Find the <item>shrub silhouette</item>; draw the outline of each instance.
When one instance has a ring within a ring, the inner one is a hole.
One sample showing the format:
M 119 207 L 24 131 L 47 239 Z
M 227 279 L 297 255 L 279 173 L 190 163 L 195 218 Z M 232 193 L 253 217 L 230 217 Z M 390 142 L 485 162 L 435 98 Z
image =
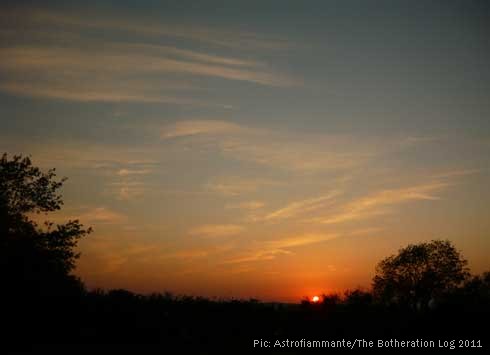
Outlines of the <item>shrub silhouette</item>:
M 371 293 L 367 291 L 357 288 L 357 289 L 345 291 L 344 296 L 344 302 L 347 306 L 352 308 L 354 310 L 362 310 L 370 306 L 373 301 L 373 297 Z

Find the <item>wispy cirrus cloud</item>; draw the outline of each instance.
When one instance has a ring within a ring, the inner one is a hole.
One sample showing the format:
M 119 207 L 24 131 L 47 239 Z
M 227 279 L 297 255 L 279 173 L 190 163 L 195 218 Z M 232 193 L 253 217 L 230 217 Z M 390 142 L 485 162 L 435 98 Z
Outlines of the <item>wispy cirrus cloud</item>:
M 80 77 L 80 81 L 70 84 L 68 81 L 64 82 L 54 82 L 50 79 L 37 81 L 19 82 L 13 79 L 0 84 L 0 91 L 14 95 L 32 97 L 63 100 L 79 102 L 89 102 L 142 103 L 185 104 L 199 106 L 213 106 L 213 104 L 202 101 L 182 97 L 167 95 L 157 95 L 153 92 L 146 92 L 151 88 L 147 87 L 140 88 L 137 84 L 130 89 L 122 89 L 117 82 L 113 82 L 113 86 L 109 86 L 107 90 L 94 86 L 90 88 L 82 83 L 88 79 Z M 214 105 L 224 107 L 224 105 Z
M 208 102 L 204 96 L 199 97 L 194 89 L 200 89 L 199 84 L 186 84 L 187 77 L 203 76 L 274 86 L 288 86 L 292 84 L 288 79 L 284 80 L 272 73 L 253 67 L 242 68 L 236 65 L 215 64 L 219 61 L 227 63 L 240 61 L 226 58 L 208 58 L 206 54 L 195 53 L 192 58 L 208 59 L 213 62 L 198 62 L 193 60 L 169 58 L 162 54 L 155 54 L 152 46 L 149 53 L 143 50 L 136 52 L 129 46 L 122 45 L 114 48 L 108 46 L 101 49 L 94 60 L 93 51 L 67 47 L 35 46 L 0 47 L 0 56 L 5 59 L 0 62 L 0 72 L 5 76 L 0 90 L 11 94 L 43 97 L 85 102 L 97 101 L 104 102 L 132 102 L 165 103 L 228 107 L 227 105 Z M 170 81 L 165 79 L 180 74 L 181 82 Z
M 203 134 L 221 134 L 237 132 L 243 130 L 243 127 L 235 123 L 221 120 L 185 120 L 165 125 L 161 130 L 161 138 L 165 139 L 172 138 L 193 136 Z
M 128 201 L 143 196 L 147 191 L 148 193 L 148 188 L 145 183 L 141 181 L 127 180 L 123 180 L 121 181 L 116 181 L 108 183 L 107 190 L 110 194 L 114 196 L 119 200 Z
M 265 203 L 261 201 L 244 201 L 246 202 L 230 203 L 225 206 L 226 209 L 232 209 L 251 210 L 255 210 L 263 208 L 265 205 Z
M 2 14 L 2 31 L 0 35 L 7 37 L 5 43 L 19 43 L 15 45 L 0 46 L 0 72 L 3 76 L 0 91 L 17 95 L 85 102 L 132 102 L 180 104 L 229 108 L 230 105 L 210 101 L 205 94 L 210 85 L 203 85 L 202 77 L 222 79 L 266 86 L 287 87 L 297 85 L 299 81 L 270 67 L 267 63 L 254 59 L 215 54 L 213 49 L 194 50 L 183 46 L 176 46 L 174 40 L 183 38 L 209 44 L 225 43 L 221 40 L 213 40 L 213 36 L 219 36 L 221 32 L 180 26 L 168 28 L 160 25 L 155 26 L 144 23 L 133 23 L 107 18 L 95 19 L 88 17 L 34 10 L 24 9 L 11 10 L 8 14 Z M 115 39 L 121 36 L 121 30 L 142 35 L 140 40 L 133 43 Z M 99 37 L 89 34 L 94 31 L 103 31 L 105 36 Z M 23 37 L 18 38 L 19 26 L 22 26 Z M 153 35 L 162 35 L 156 45 Z M 106 36 L 106 31 L 114 31 L 114 36 Z M 226 38 L 230 36 L 230 32 L 222 31 Z M 238 42 L 229 40 L 229 44 Z
M 142 262 L 154 259 L 154 255 L 158 255 L 159 245 L 152 243 L 140 243 L 125 240 L 122 244 L 120 240 L 109 238 L 97 238 L 86 246 L 84 257 L 78 267 L 79 271 L 84 271 L 94 275 L 112 274 L 120 272 L 126 265 L 136 262 Z M 89 267 L 93 264 L 97 265 L 97 267 Z M 86 263 L 90 261 L 90 266 Z
M 214 55 L 187 49 L 182 49 L 174 46 L 134 43 L 127 43 L 123 44 L 112 44 L 115 49 L 119 48 L 123 50 L 132 49 L 139 52 L 147 52 L 157 56 L 162 56 L 177 59 L 181 59 L 208 64 L 242 67 L 261 67 L 265 68 L 266 64 L 255 60 L 243 59 Z
M 204 190 L 213 193 L 226 196 L 236 196 L 243 195 L 255 192 L 260 189 L 266 187 L 278 186 L 283 185 L 283 182 L 266 178 L 248 178 L 237 176 L 230 176 L 226 177 L 220 177 L 214 178 L 204 186 Z
M 470 175 L 473 175 L 481 172 L 481 170 L 479 169 L 462 169 L 458 170 L 452 170 L 439 173 L 432 175 L 433 178 L 440 179 L 458 177 Z
M 451 185 L 450 183 L 442 182 L 431 183 L 407 187 L 379 191 L 364 197 L 356 199 L 348 203 L 341 207 L 339 212 L 334 212 L 328 216 L 315 218 L 308 220 L 311 222 L 317 222 L 323 224 L 334 224 L 367 218 L 386 213 L 388 208 L 395 205 L 412 201 L 425 200 L 438 200 L 439 198 L 435 193 Z
M 370 160 L 379 152 L 379 148 L 367 141 L 364 145 L 353 137 L 340 135 L 296 134 L 282 130 L 273 130 L 268 128 L 246 125 L 224 120 L 187 119 L 164 125 L 160 131 L 160 137 L 164 140 L 171 138 L 183 137 L 194 138 L 197 144 L 205 144 L 213 148 L 225 158 L 248 163 L 289 171 L 305 173 L 313 173 L 321 171 L 329 171 L 346 170 L 358 167 Z M 200 139 L 204 137 L 209 138 L 206 140 Z
M 324 142 L 310 142 L 306 140 L 287 140 L 288 137 L 275 136 L 275 140 L 264 135 L 260 135 L 255 137 L 251 145 L 250 140 L 237 137 L 233 137 L 222 140 L 219 144 L 223 154 L 232 158 L 261 165 L 289 170 L 307 172 L 315 172 L 325 170 L 336 170 L 352 168 L 361 164 L 372 157 L 372 153 L 368 151 L 356 151 L 357 146 L 353 146 L 350 150 L 339 151 L 338 149 L 332 149 L 330 140 L 326 136 Z M 349 146 L 346 142 L 344 146 Z
M 1 14 L 4 24 L 11 21 L 23 23 L 25 29 L 39 30 L 39 26 L 56 26 L 71 32 L 78 30 L 89 29 L 93 30 L 121 32 L 168 39 L 183 39 L 205 44 L 209 46 L 230 49 L 243 49 L 282 50 L 291 49 L 292 43 L 284 38 L 268 36 L 247 31 L 239 31 L 228 28 L 224 29 L 193 24 L 183 24 L 155 22 L 147 19 L 127 19 L 120 17 L 114 17 L 109 14 L 105 16 L 95 13 L 82 13 L 78 14 L 43 10 L 36 8 L 25 8 L 14 9 Z
M 271 212 L 265 215 L 262 219 L 265 221 L 272 221 L 284 219 L 294 217 L 301 214 L 322 208 L 327 203 L 337 196 L 342 192 L 339 191 L 332 191 L 332 192 L 316 197 L 293 202 L 290 203 L 284 207 Z
M 127 223 L 128 219 L 126 215 L 104 206 L 99 206 L 95 207 L 85 207 L 75 211 L 67 212 L 56 212 L 48 217 L 47 219 L 56 223 L 63 223 L 69 220 L 79 220 L 81 223 L 89 225 L 119 225 Z M 44 216 L 40 215 L 33 218 L 40 223 Z
M 270 248 L 279 249 L 284 249 L 302 246 L 312 244 L 314 244 L 338 238 L 341 235 L 337 233 L 307 233 L 296 236 L 278 239 L 279 240 L 268 241 L 264 242 L 263 245 Z
M 252 263 L 260 261 L 268 261 L 276 259 L 277 257 L 296 254 L 291 250 L 293 249 L 326 242 L 334 240 L 338 238 L 363 236 L 379 232 L 383 228 L 373 227 L 356 229 L 341 233 L 331 232 L 309 232 L 286 236 L 272 240 L 256 241 L 249 250 L 245 252 L 241 252 L 234 256 L 225 260 L 223 264 L 233 264 Z
M 306 233 L 295 236 L 260 242 L 256 243 L 254 249 L 236 256 L 225 261 L 225 264 L 232 264 L 271 260 L 276 258 L 277 256 L 294 254 L 289 249 L 327 241 L 337 238 L 341 235 L 337 234 L 315 233 Z
M 244 227 L 240 225 L 232 224 L 207 224 L 191 228 L 187 233 L 192 236 L 203 237 L 221 237 L 234 236 L 241 233 L 244 229 Z
M 120 176 L 143 175 L 146 175 L 151 173 L 153 171 L 150 169 L 121 169 L 117 171 L 117 175 Z
M 187 261 L 209 257 L 211 255 L 215 256 L 215 257 L 219 254 L 225 253 L 232 249 L 233 245 L 230 243 L 221 243 L 205 247 L 197 248 L 185 248 L 173 251 L 163 253 L 158 259 L 164 260 L 171 259 L 179 259 Z
M 277 249 L 273 249 L 271 250 L 259 250 L 249 253 L 247 253 L 237 257 L 229 259 L 224 262 L 226 264 L 235 264 L 253 262 L 276 259 L 275 258 L 280 255 L 288 255 L 293 253 L 287 250 Z
M 122 164 L 107 164 L 101 168 L 111 173 L 108 177 L 110 177 L 112 181 L 108 182 L 106 186 L 107 193 L 108 192 L 119 200 L 129 201 L 139 197 L 142 197 L 150 188 L 147 181 L 158 166 L 158 163 L 153 160 L 144 159 L 140 160 L 128 160 Z M 114 168 L 117 170 L 112 174 Z
M 8 144 L 16 154 L 28 154 L 35 152 L 32 157 L 36 164 L 44 168 L 50 168 L 54 166 L 60 169 L 78 170 L 96 175 L 103 180 L 103 188 L 102 192 L 105 197 L 110 196 L 126 201 L 143 196 L 150 188 L 155 192 L 156 184 L 150 182 L 153 178 L 152 174 L 158 171 L 161 157 L 158 150 L 148 147 L 143 148 L 122 146 L 114 146 L 103 144 L 86 144 L 74 141 L 62 141 L 55 145 L 50 145 L 34 143 L 23 143 L 19 145 L 14 140 Z M 165 190 L 161 188 L 159 192 Z
M 103 224 L 119 224 L 127 221 L 127 216 L 115 211 L 110 209 L 106 207 L 98 207 L 80 214 L 73 217 L 82 221 L 86 223 Z

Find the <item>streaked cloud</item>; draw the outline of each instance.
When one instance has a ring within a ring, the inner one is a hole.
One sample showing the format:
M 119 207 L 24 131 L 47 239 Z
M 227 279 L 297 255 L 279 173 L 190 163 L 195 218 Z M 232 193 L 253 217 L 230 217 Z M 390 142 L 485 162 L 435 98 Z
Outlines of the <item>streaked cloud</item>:
M 192 228 L 188 232 L 189 235 L 199 237 L 221 237 L 234 236 L 241 233 L 244 229 L 244 227 L 240 225 L 230 224 L 206 224 L 208 225 L 203 225 Z
M 158 252 L 159 246 L 155 244 L 144 244 L 126 241 L 122 243 L 116 239 L 110 238 L 106 238 L 102 240 L 95 239 L 89 246 L 84 256 L 97 266 L 91 268 L 90 273 L 94 275 L 102 275 L 118 273 L 126 266 L 136 262 L 142 262 L 153 259 L 153 255 Z M 85 266 L 82 262 L 81 267 Z
M 230 57 L 219 56 L 187 49 L 183 49 L 173 46 L 135 43 L 125 44 L 124 45 L 118 44 L 112 44 L 116 48 L 128 49 L 131 48 L 139 52 L 147 52 L 161 56 L 190 60 L 197 62 L 219 65 L 242 67 L 266 67 L 264 63 L 253 60 L 247 60 Z
M 190 24 L 182 25 L 174 23 L 149 22 L 145 19 L 136 20 L 110 16 L 102 16 L 92 13 L 76 15 L 72 13 L 49 11 L 34 8 L 30 9 L 25 8 L 6 12 L 2 16 L 4 20 L 15 19 L 23 24 L 25 29 L 36 29 L 40 26 L 49 26 L 54 25 L 68 30 L 83 29 L 124 32 L 146 36 L 168 39 L 189 40 L 215 47 L 222 47 L 228 49 L 242 49 L 281 50 L 290 49 L 292 46 L 291 42 L 283 38 L 268 36 L 251 32 L 233 30 L 229 28 L 223 29 Z
M 247 252 L 225 261 L 226 264 L 232 264 L 270 260 L 274 260 L 277 256 L 294 254 L 289 249 L 302 246 L 319 243 L 337 238 L 340 234 L 309 233 L 300 235 L 256 243 L 255 250 Z
M 262 209 L 265 205 L 265 203 L 261 201 L 244 201 L 246 202 L 231 203 L 227 204 L 224 208 L 231 209 L 252 210 Z
M 312 244 L 314 244 L 338 238 L 341 234 L 333 233 L 307 233 L 296 236 L 278 239 L 278 240 L 264 242 L 264 245 L 271 248 L 284 249 L 302 246 Z
M 126 201 L 135 199 L 135 198 L 143 196 L 144 193 L 148 191 L 148 188 L 144 182 L 140 181 L 132 181 L 124 180 L 122 181 L 117 181 L 109 183 L 107 189 L 110 194 L 116 196 L 117 199 Z
M 284 136 L 282 137 L 276 134 L 273 139 L 264 135 L 256 136 L 252 145 L 250 140 L 239 137 L 229 138 L 225 139 L 220 142 L 220 147 L 224 155 L 239 160 L 250 162 L 261 165 L 268 166 L 301 172 L 315 172 L 325 170 L 335 170 L 352 168 L 367 161 L 373 154 L 367 150 L 361 151 L 356 151 L 358 145 L 352 146 L 350 150 L 339 151 L 338 148 L 332 149 L 332 142 L 328 137 L 324 137 L 324 141 L 313 142 L 305 140 L 290 140 L 291 137 Z M 346 141 L 344 146 L 349 147 Z
M 187 260 L 199 258 L 204 258 L 208 256 L 209 256 L 209 252 L 207 250 L 199 249 L 194 249 L 190 250 L 183 250 L 165 254 L 160 258 L 164 260 L 166 259 L 170 259 L 174 258 Z
M 85 223 L 94 223 L 115 224 L 125 222 L 128 218 L 122 214 L 105 207 L 97 207 L 97 208 L 82 214 L 78 218 L 82 221 L 88 221 Z
M 21 96 L 64 100 L 80 102 L 110 102 L 121 103 L 125 102 L 130 103 L 151 103 L 184 104 L 202 106 L 209 106 L 213 104 L 202 101 L 190 99 L 183 97 L 164 95 L 146 92 L 150 87 L 141 88 L 136 85 L 127 89 L 122 89 L 116 81 L 106 90 L 102 88 L 98 89 L 96 86 L 89 88 L 81 81 L 69 83 L 70 81 L 54 83 L 48 78 L 47 80 L 42 79 L 39 81 L 23 83 L 12 79 L 0 84 L 0 91 L 11 94 Z M 0 63 L 0 72 L 2 71 Z
M 421 136 L 410 136 L 401 140 L 401 145 L 417 145 L 425 143 L 430 143 L 439 141 L 439 137 Z
M 23 43 L 15 45 L 5 45 L 0 48 L 0 72 L 3 76 L 0 91 L 17 95 L 85 102 L 130 102 L 179 104 L 230 108 L 229 104 L 211 102 L 206 95 L 209 85 L 203 85 L 202 77 L 215 78 L 266 86 L 285 87 L 296 85 L 299 81 L 284 73 L 280 73 L 265 62 L 250 58 L 250 54 L 239 51 L 244 58 L 216 54 L 210 46 L 228 43 L 233 46 L 223 45 L 227 51 L 238 46 L 238 37 L 244 38 L 239 32 L 231 36 L 230 31 L 207 30 L 203 27 L 150 25 L 146 23 L 133 23 L 109 17 L 99 19 L 64 13 L 54 13 L 24 8 L 6 12 L 1 15 L 4 31 L 0 34 L 7 37 L 4 43 Z M 108 40 L 107 31 L 138 33 L 143 37 L 136 42 Z M 187 39 L 200 42 L 202 50 L 189 49 L 188 44 L 176 46 L 175 39 Z M 105 35 L 99 38 L 90 34 L 94 31 L 99 31 Z M 250 42 L 260 43 L 258 36 L 252 34 Z M 18 37 L 20 25 L 24 34 L 21 41 Z M 159 44 L 155 44 L 155 36 L 159 36 Z M 202 48 L 205 42 L 209 48 Z
M 181 84 L 165 80 L 166 76 L 179 74 L 204 76 L 256 83 L 263 85 L 281 86 L 292 84 L 277 78 L 274 74 L 248 69 L 241 69 L 219 65 L 193 62 L 184 60 L 171 59 L 142 52 L 136 54 L 131 48 L 111 52 L 108 48 L 98 54 L 95 61 L 91 50 L 81 50 L 72 48 L 40 47 L 5 47 L 0 49 L 0 54 L 5 60 L 0 61 L 0 71 L 5 77 L 0 87 L 1 91 L 17 95 L 41 97 L 86 102 L 132 102 L 163 103 L 229 107 L 229 105 L 210 102 L 203 96 L 199 97 L 192 86 L 184 90 Z
M 202 134 L 219 134 L 237 132 L 243 129 L 242 127 L 232 122 L 217 120 L 187 120 L 183 121 L 180 121 L 164 126 L 161 131 L 161 137 L 165 139 L 169 138 L 173 138 L 191 136 Z
M 449 183 L 439 182 L 432 183 L 414 186 L 388 190 L 383 190 L 355 200 L 348 203 L 340 208 L 340 212 L 334 212 L 326 217 L 315 218 L 310 220 L 324 224 L 332 224 L 341 223 L 353 220 L 363 219 L 382 214 L 387 212 L 386 208 L 395 205 L 411 201 L 424 200 L 438 200 L 439 198 L 435 193 L 449 186 Z
M 275 259 L 278 255 L 288 255 L 293 253 L 287 250 L 275 249 L 271 250 L 261 250 L 239 256 L 225 261 L 225 264 L 236 264 L 241 263 L 252 262 Z
M 350 236 L 361 236 L 375 233 L 380 231 L 383 228 L 375 227 L 369 227 L 367 228 L 350 230 L 350 231 L 341 233 L 323 232 L 318 232 L 300 233 L 296 235 L 286 236 L 272 240 L 258 241 L 253 244 L 253 248 L 251 248 L 246 252 L 242 252 L 231 258 L 225 260 L 224 264 L 233 264 L 252 263 L 260 261 L 267 261 L 276 259 L 278 257 L 296 254 L 291 249 L 297 248 L 330 241 L 338 238 Z
M 212 49 L 195 50 L 164 43 L 174 43 L 174 39 L 186 39 L 213 46 L 221 46 L 226 49 L 241 48 L 246 44 L 263 48 L 278 48 L 287 42 L 263 40 L 256 34 L 215 30 L 193 26 L 150 24 L 146 21 L 137 22 L 106 17 L 84 16 L 24 8 L 2 12 L 3 29 L 1 35 L 10 38 L 3 43 L 14 43 L 21 23 L 23 32 L 28 34 L 25 38 L 32 38 L 32 44 L 23 40 L 21 45 L 0 47 L 0 72 L 3 76 L 0 91 L 14 95 L 83 102 L 105 102 L 156 103 L 230 108 L 230 105 L 209 100 L 205 91 L 210 87 L 202 87 L 203 80 L 192 80 L 201 76 L 271 86 L 290 86 L 295 84 L 291 78 L 270 68 L 266 63 L 253 59 L 247 54 L 245 59 L 214 54 Z M 102 32 L 113 31 L 119 34 L 122 30 L 148 37 L 151 43 L 111 42 L 96 36 L 86 36 L 85 30 Z M 154 36 L 160 37 L 160 45 L 154 44 Z
M 322 208 L 324 205 L 340 194 L 340 191 L 332 191 L 332 192 L 313 198 L 292 202 L 284 207 L 269 213 L 263 217 L 263 220 L 268 221 L 280 220 L 282 219 L 289 218 L 311 211 Z
M 155 161 L 147 160 L 130 160 L 122 165 L 126 167 L 116 170 L 116 181 L 112 181 L 107 184 L 109 192 L 116 196 L 117 199 L 129 201 L 142 196 L 149 190 L 148 182 L 147 181 L 158 166 L 158 165 Z
M 105 206 L 92 207 L 84 206 L 78 209 L 59 212 L 55 212 L 48 215 L 42 215 L 38 214 L 33 216 L 34 220 L 38 223 L 44 222 L 45 219 L 57 223 L 64 223 L 68 220 L 78 220 L 83 224 L 88 226 L 107 225 L 122 225 L 127 223 L 128 217 L 124 214 Z
M 141 175 L 146 175 L 151 173 L 153 171 L 150 169 L 120 169 L 117 173 L 118 176 L 122 176 Z
M 440 179 L 456 177 L 471 175 L 473 175 L 481 172 L 481 170 L 479 169 L 462 169 L 460 170 L 452 170 L 444 172 L 439 173 L 432 175 L 433 178 Z
M 210 246 L 206 247 L 195 248 L 188 248 L 162 253 L 164 254 L 158 257 L 162 260 L 173 259 L 179 259 L 187 261 L 204 258 L 208 257 L 212 255 L 215 256 L 221 253 L 227 252 L 233 248 L 232 243 L 224 243 L 214 244 Z
M 316 173 L 322 171 L 331 171 L 348 170 L 361 166 L 380 153 L 381 149 L 371 142 L 361 142 L 358 137 L 343 135 L 325 135 L 309 133 L 300 134 L 281 129 L 275 130 L 255 125 L 246 125 L 223 120 L 181 120 L 162 126 L 159 136 L 163 139 L 182 137 L 194 138 L 194 142 L 197 146 L 201 144 L 212 148 L 224 158 L 268 167 L 301 173 Z M 205 136 L 210 139 L 204 140 L 200 138 Z
M 219 194 L 226 196 L 237 196 L 254 192 L 261 188 L 274 186 L 283 185 L 283 182 L 271 179 L 263 178 L 247 178 L 236 176 L 231 176 L 227 177 L 216 178 L 209 182 L 204 186 L 204 189 L 209 192 Z

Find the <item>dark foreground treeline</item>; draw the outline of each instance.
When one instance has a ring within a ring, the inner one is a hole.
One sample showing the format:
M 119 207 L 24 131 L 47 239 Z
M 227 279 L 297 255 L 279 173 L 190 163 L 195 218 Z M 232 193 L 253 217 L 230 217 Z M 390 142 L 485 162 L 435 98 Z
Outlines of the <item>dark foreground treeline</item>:
M 222 349 L 234 349 L 235 353 L 254 351 L 253 340 L 335 340 L 359 338 L 375 340 L 396 338 L 401 340 L 418 339 L 458 339 L 481 340 L 482 346 L 488 347 L 488 324 L 490 312 L 490 274 L 483 277 L 475 277 L 460 288 L 429 306 L 394 304 L 388 305 L 378 303 L 371 293 L 359 290 L 349 291 L 343 296 L 327 295 L 317 305 L 306 301 L 296 304 L 280 304 L 264 303 L 254 300 L 212 300 L 198 297 L 174 296 L 167 294 L 139 295 L 123 290 L 81 292 L 73 290 L 71 294 L 52 295 L 48 300 L 33 295 L 13 300 L 3 315 L 4 324 L 9 324 L 6 338 L 15 348 L 29 350 L 28 344 L 68 344 L 71 352 L 76 352 L 81 344 L 130 344 L 150 345 L 166 349 L 196 350 L 200 353 L 213 353 Z M 479 347 L 471 351 L 483 351 Z M 274 349 L 284 351 L 288 349 Z

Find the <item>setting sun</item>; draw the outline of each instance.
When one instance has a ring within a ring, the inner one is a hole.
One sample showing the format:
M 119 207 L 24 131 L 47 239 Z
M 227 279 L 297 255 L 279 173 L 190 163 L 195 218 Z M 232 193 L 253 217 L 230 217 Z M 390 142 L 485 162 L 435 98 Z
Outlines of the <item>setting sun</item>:
M 314 303 L 318 303 L 320 299 L 319 296 L 314 296 L 313 295 L 312 300 Z

